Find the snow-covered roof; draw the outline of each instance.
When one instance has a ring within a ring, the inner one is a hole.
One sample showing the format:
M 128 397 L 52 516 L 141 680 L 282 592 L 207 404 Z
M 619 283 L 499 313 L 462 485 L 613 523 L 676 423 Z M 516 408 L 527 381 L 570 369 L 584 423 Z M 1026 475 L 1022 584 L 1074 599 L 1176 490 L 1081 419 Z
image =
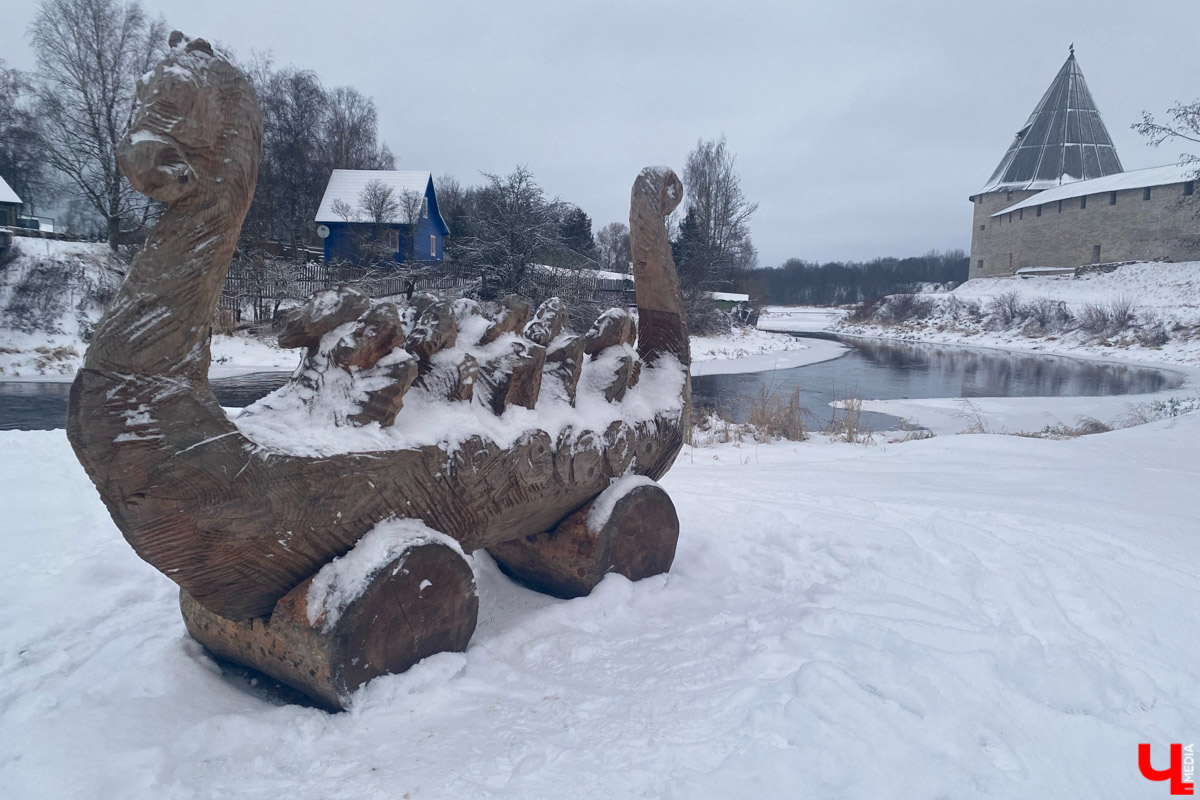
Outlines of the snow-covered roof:
M 345 222 L 345 218 L 334 211 L 333 204 L 340 199 L 349 206 L 355 216 L 349 221 L 366 222 L 370 221 L 360 208 L 360 195 L 369 182 L 376 180 L 391 188 L 397 200 L 406 192 L 413 191 L 424 197 L 432 175 L 429 171 L 361 170 L 334 169 L 331 175 L 315 218 L 315 222 Z M 394 224 L 406 224 L 402 210 L 398 210 L 396 216 L 390 222 Z
M 997 217 L 1015 211 L 1061 200 L 1116 191 L 1182 183 L 1196 179 L 1197 164 L 1177 164 L 1119 173 L 1085 181 L 1073 182 L 1044 191 L 991 215 Z
M 742 302 L 749 302 L 749 295 L 747 294 L 724 292 L 714 292 L 709 292 L 711 299 L 719 301 Z
M 1122 165 L 1077 63 L 1072 46 L 1070 55 L 1024 126 L 1019 130 L 1002 160 L 980 193 L 1002 190 L 1037 190 L 1055 187 L 1066 182 L 1088 180 L 1121 172 Z
M 576 275 L 581 275 L 598 280 L 606 280 L 632 282 L 634 277 L 630 274 L 587 268 L 574 268 L 558 267 L 542 264 L 534 264 L 530 266 L 537 270 L 556 274 L 563 273 L 570 273 Z
M 22 204 L 22 200 L 16 193 L 7 183 L 1 175 L 0 177 L 0 203 L 7 203 Z
M 596 269 L 583 269 L 581 271 L 591 275 L 597 279 L 604 280 L 611 280 L 632 282 L 634 277 L 630 274 Z

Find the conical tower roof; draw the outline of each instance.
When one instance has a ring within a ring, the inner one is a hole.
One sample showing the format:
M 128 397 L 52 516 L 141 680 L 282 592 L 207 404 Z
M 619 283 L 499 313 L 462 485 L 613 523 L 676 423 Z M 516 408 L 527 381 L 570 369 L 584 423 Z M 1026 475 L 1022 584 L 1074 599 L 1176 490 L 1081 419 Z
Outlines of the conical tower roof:
M 1026 189 L 1040 190 L 1079 180 L 1086 180 L 1123 172 L 1122 165 L 1077 63 L 1072 45 L 1070 55 L 1026 123 L 1017 134 L 1001 162 L 981 192 Z

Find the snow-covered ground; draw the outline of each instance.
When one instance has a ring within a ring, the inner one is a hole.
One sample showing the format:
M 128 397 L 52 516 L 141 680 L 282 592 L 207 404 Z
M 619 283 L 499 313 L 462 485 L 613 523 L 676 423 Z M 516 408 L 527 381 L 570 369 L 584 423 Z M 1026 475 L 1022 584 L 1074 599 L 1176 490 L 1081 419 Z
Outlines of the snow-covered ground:
M 827 307 L 793 306 L 768 306 L 762 312 L 758 326 L 760 330 L 769 331 L 798 332 L 811 332 L 828 330 L 845 316 L 846 310 Z
M 435 655 L 404 675 L 381 678 L 360 691 L 352 711 L 341 715 L 271 703 L 238 678 L 225 676 L 184 633 L 173 584 L 139 559 L 121 539 L 61 432 L 0 432 L 0 449 L 23 457 L 0 460 L 0 506 L 6 511 L 0 549 L 0 784 L 12 798 L 214 798 L 896 797 L 1127 798 L 1166 794 L 1137 773 L 1137 743 L 1152 742 L 1162 760 L 1167 743 L 1200 739 L 1200 618 L 1195 489 L 1200 477 L 1200 414 L 1098 436 L 1057 442 L 991 435 L 946 437 L 870 448 L 810 443 L 686 451 L 663 482 L 678 504 L 682 533 L 672 573 L 635 584 L 611 575 L 589 598 L 561 602 L 514 586 L 482 553 L 473 559 L 481 590 L 480 625 L 467 653 Z
M 340 716 L 275 701 L 262 687 L 218 668 L 184 632 L 174 584 L 139 559 L 122 539 L 60 431 L 1 432 L 0 480 L 0 709 L 0 796 L 20 798 L 122 798 L 815 797 L 1152 797 L 1167 792 L 1138 774 L 1137 743 L 1154 743 L 1161 768 L 1167 744 L 1199 740 L 1200 549 L 1194 497 L 1200 474 L 1200 413 L 1191 413 L 1109 433 L 1061 441 L 983 434 L 862 447 L 813 441 L 686 449 L 663 482 L 678 506 L 682 536 L 672 572 L 635 584 L 611 575 L 587 598 L 561 602 L 511 584 L 483 552 L 472 557 L 481 592 L 480 625 L 467 653 L 433 656 L 405 674 L 375 680 Z M 878 410 L 915 418 L 940 432 L 1038 429 L 1045 416 L 1069 424 L 1082 413 L 1103 419 L 1140 398 L 976 398 L 885 402 Z M 902 331 L 904 337 L 1170 364 L 1189 381 L 1166 396 L 1195 395 L 1200 373 L 1185 340 L 1161 350 L 990 331 L 925 327 Z M 840 354 L 840 344 L 745 331 L 732 338 L 693 340 L 694 374 L 800 365 Z M 214 374 L 294 367 L 297 354 L 240 338 L 214 342 Z M 1190 275 L 1181 269 L 1168 290 L 1143 285 L 1138 302 L 1183 325 L 1195 308 Z M 1111 301 L 1115 283 L 1010 282 L 1025 295 L 1039 286 L 1074 304 Z M 779 330 L 821 330 L 838 324 L 838 311 L 773 308 L 761 324 Z M 1010 288 L 993 281 L 968 283 L 955 294 L 985 299 Z M 1133 293 L 1140 269 L 1115 279 Z
M 691 336 L 692 376 L 703 375 L 760 372 L 804 366 L 838 357 L 846 351 L 846 347 L 836 342 L 811 339 L 806 340 L 785 334 L 741 327 L 726 336 L 709 337 Z

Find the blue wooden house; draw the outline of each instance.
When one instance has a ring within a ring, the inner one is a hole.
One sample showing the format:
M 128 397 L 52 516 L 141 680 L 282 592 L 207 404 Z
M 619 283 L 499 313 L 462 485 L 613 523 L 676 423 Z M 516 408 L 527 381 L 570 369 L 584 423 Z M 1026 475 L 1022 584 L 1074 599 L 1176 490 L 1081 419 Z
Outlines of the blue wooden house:
M 396 264 L 404 262 L 408 256 L 410 239 L 414 261 L 442 261 L 444 241 L 449 231 L 439 212 L 432 176 L 428 171 L 349 170 L 336 169 L 332 173 L 316 216 L 317 232 L 324 242 L 325 261 L 340 260 L 358 264 L 360 245 L 365 242 L 382 242 L 386 253 L 391 253 Z M 364 205 L 365 194 L 373 180 L 390 190 L 397 208 L 390 218 L 377 225 Z M 421 206 L 414 232 L 409 230 L 409 221 L 404 199 L 406 195 L 420 197 Z

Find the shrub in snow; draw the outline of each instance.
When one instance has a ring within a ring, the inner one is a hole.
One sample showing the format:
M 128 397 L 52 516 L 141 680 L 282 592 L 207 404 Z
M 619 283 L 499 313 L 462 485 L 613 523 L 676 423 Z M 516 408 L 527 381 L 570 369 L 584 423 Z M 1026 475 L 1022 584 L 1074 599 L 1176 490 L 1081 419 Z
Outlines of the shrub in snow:
M 973 299 L 964 299 L 952 294 L 944 304 L 943 310 L 945 315 L 955 322 L 979 322 L 983 317 L 982 306 L 979 300 Z
M 705 294 L 693 294 L 684 298 L 689 331 L 692 335 L 703 336 L 712 336 L 727 335 L 732 331 L 733 323 L 733 318 L 717 306 L 715 302 Z
M 1079 326 L 1081 330 L 1094 335 L 1104 335 L 1110 330 L 1111 318 L 1108 308 L 1102 304 L 1092 303 L 1085 303 L 1079 317 Z
M 848 321 L 856 323 L 873 323 L 881 321 L 879 313 L 880 307 L 886 298 L 882 296 L 874 296 L 863 300 L 854 307 L 848 317 Z
M 880 317 L 887 322 L 896 323 L 926 319 L 931 315 L 936 304 L 933 298 L 916 294 L 905 293 L 888 296 L 880 308 Z
M 1123 294 L 1111 301 L 1109 305 L 1110 331 L 1114 333 L 1126 330 L 1132 327 L 1136 319 L 1136 306 L 1132 297 Z
M 1184 398 L 1172 397 L 1161 400 L 1157 400 L 1130 406 L 1127 414 L 1118 421 L 1122 427 L 1130 427 L 1176 417 L 1200 410 L 1200 397 Z
M 862 420 L 862 400 L 858 398 L 850 398 L 836 403 L 832 415 L 822 431 L 835 440 L 853 444 L 868 444 L 873 442 L 873 432 Z
M 90 252 L 87 246 L 71 245 L 55 242 L 46 243 L 39 240 L 35 243 L 18 242 L 12 249 L 13 254 L 0 276 L 0 326 L 26 333 L 62 334 L 78 332 L 85 341 L 104 307 L 115 294 L 122 277 L 105 251 Z
M 789 396 L 768 395 L 765 387 L 760 387 L 759 395 L 750 408 L 747 422 L 754 428 L 754 438 L 760 442 L 768 442 L 777 439 L 783 439 L 791 441 L 802 441 L 808 438 L 806 420 L 812 414 L 800 403 L 801 391 L 799 387 L 793 389 Z
M 1027 307 L 1021 303 L 1018 293 L 1014 291 L 1009 291 L 997 295 L 989 302 L 987 310 L 993 322 L 1003 328 L 1007 328 L 1026 319 L 1029 313 Z
M 1047 297 L 1033 299 L 1025 308 L 1031 321 L 1044 331 L 1059 331 L 1067 329 L 1074 319 L 1064 302 L 1053 300 Z
M 1137 336 L 1139 343 L 1146 347 L 1157 348 L 1167 343 L 1170 339 L 1165 325 L 1159 316 L 1153 312 L 1144 312 L 1142 316 L 1142 323 L 1138 331 Z

